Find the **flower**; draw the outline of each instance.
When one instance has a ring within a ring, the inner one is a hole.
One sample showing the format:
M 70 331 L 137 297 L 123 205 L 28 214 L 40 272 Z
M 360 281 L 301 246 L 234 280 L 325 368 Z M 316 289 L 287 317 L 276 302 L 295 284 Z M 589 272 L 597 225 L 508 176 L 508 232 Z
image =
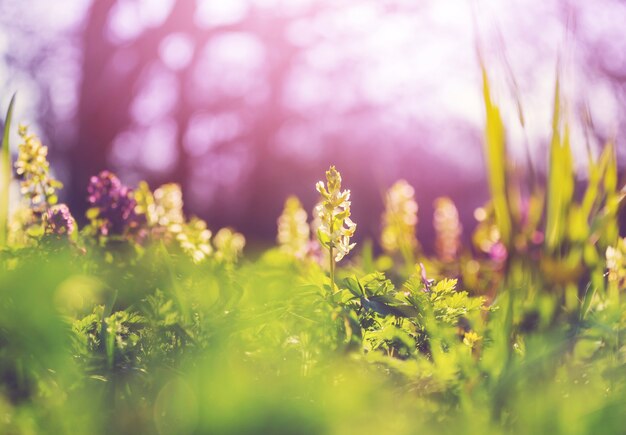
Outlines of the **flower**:
M 42 144 L 37 136 L 28 132 L 28 127 L 21 124 L 18 128 L 18 132 L 22 140 L 18 147 L 18 156 L 14 166 L 17 176 L 20 180 L 21 192 L 30 202 L 30 207 L 38 214 L 43 214 L 47 208 L 57 203 L 56 190 L 62 188 L 62 183 L 61 183 L 49 175 L 50 170 L 49 163 L 47 159 L 48 148 Z
M 45 229 L 45 233 L 50 235 L 65 236 L 70 236 L 75 231 L 76 225 L 75 220 L 66 204 L 59 204 L 53 206 L 47 210 L 44 216 Z
M 304 210 L 300 201 L 296 196 L 291 196 L 286 199 L 283 212 L 278 220 L 278 226 L 277 241 L 282 251 L 297 258 L 303 258 L 307 253 L 309 246 L 310 229 L 307 220 L 307 212 Z
M 183 198 L 180 185 L 173 183 L 164 184 L 152 192 L 146 182 L 141 182 L 134 193 L 135 204 L 135 212 L 139 215 L 144 217 L 152 240 L 161 240 L 167 245 L 177 243 L 181 250 L 195 263 L 200 263 L 214 253 L 210 241 L 213 233 L 207 228 L 206 222 L 193 216 L 188 222 L 183 214 Z
M 482 340 L 482 337 L 477 334 L 477 333 L 473 331 L 469 331 L 464 334 L 463 343 L 473 349 L 476 345 L 478 342 Z
M 144 216 L 147 224 L 150 228 L 158 224 L 158 218 L 156 211 L 154 196 L 147 182 L 143 181 L 140 181 L 137 187 L 133 192 L 133 197 L 136 203 L 135 210 L 136 214 Z
M 626 288 L 626 238 L 620 239 L 615 247 L 608 247 L 606 251 L 606 264 L 608 271 L 608 279 L 609 283 L 616 283 L 619 289 Z
M 319 181 L 316 185 L 316 190 L 320 193 L 322 200 L 320 204 L 316 206 L 315 213 L 321 222 L 317 230 L 318 239 L 322 245 L 328 249 L 331 254 L 336 250 L 334 261 L 338 262 L 354 248 L 355 243 L 350 244 L 350 239 L 354 234 L 356 229 L 356 225 L 350 218 L 350 190 L 345 190 L 341 191 L 341 175 L 333 165 L 326 173 L 327 184 L 325 185 L 323 181 Z
M 134 192 L 133 197 L 136 203 L 135 212 L 139 215 L 144 216 L 148 227 L 152 229 L 152 236 L 167 236 L 180 233 L 185 222 L 185 217 L 183 213 L 183 201 L 181 188 L 178 184 L 174 183 L 165 184 L 156 189 L 153 194 L 146 182 L 142 180 Z
M 440 259 L 445 262 L 451 262 L 455 260 L 459 252 L 461 245 L 460 239 L 462 232 L 462 226 L 461 226 L 457 209 L 454 203 L 450 198 L 443 197 L 435 200 L 434 205 L 435 209 L 433 222 L 436 234 L 436 252 Z
M 181 187 L 175 183 L 169 183 L 161 186 L 154 191 L 154 210 L 157 220 L 157 224 L 164 227 L 167 227 L 171 225 L 181 225 L 185 220 L 183 213 L 183 201 Z
M 387 252 L 392 253 L 399 251 L 408 253 L 412 253 L 418 245 L 415 231 L 418 220 L 417 215 L 418 209 L 418 205 L 415 199 L 415 192 L 413 187 L 405 180 L 398 180 L 387 192 L 385 198 L 385 210 L 383 216 L 383 230 L 381 236 L 381 245 Z
M 318 231 L 322 224 L 322 221 L 317 212 L 322 203 L 321 199 L 314 206 L 312 210 L 312 219 L 310 225 L 310 232 L 312 236 L 309 240 L 308 245 L 307 252 L 311 259 L 312 259 L 322 266 L 329 264 L 329 251 L 323 247 L 318 238 Z
M 92 225 L 98 232 L 102 236 L 126 234 L 129 230 L 133 230 L 139 227 L 142 219 L 137 213 L 135 209 L 137 204 L 131 189 L 121 183 L 118 177 L 109 171 L 103 171 L 97 176 L 91 177 L 88 189 L 88 202 L 92 207 L 86 214 L 91 221 Z
M 210 239 L 212 235 L 211 231 L 207 227 L 206 222 L 198 218 L 193 218 L 188 222 L 184 223 L 175 228 L 175 238 L 183 252 L 190 256 L 195 263 L 199 263 L 206 259 L 213 251 L 210 243 Z
M 476 208 L 474 212 L 474 217 L 478 223 L 476 226 L 472 235 L 472 241 L 477 250 L 489 256 L 489 258 L 497 264 L 503 264 L 506 260 L 509 254 L 507 249 L 502 242 L 500 232 L 496 222 L 493 206 L 490 203 L 483 207 Z
M 496 263 L 500 264 L 505 262 L 508 256 L 508 252 L 505 246 L 502 242 L 495 242 L 491 247 L 489 253 L 489 257 Z
M 234 263 L 241 255 L 246 243 L 245 237 L 241 234 L 229 228 L 222 228 L 217 233 L 214 238 L 213 242 L 216 249 L 215 258 L 219 261 L 227 263 Z

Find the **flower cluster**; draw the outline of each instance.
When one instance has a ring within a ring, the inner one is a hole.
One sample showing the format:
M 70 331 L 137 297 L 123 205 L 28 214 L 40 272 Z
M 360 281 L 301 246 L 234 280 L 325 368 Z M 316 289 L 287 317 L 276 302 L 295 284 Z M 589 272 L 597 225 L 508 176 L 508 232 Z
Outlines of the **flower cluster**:
M 14 166 L 21 185 L 21 193 L 30 201 L 30 207 L 35 213 L 40 215 L 44 213 L 47 208 L 57 203 L 56 190 L 62 188 L 62 183 L 50 176 L 50 170 L 49 163 L 47 159 L 48 148 L 42 144 L 38 137 L 28 131 L 28 127 L 21 124 L 17 130 L 22 140 L 18 147 L 18 156 Z
M 88 201 L 91 206 L 87 213 L 87 217 L 90 219 L 92 227 L 102 236 L 117 235 L 125 235 L 139 227 L 143 219 L 137 214 L 135 209 L 137 204 L 131 189 L 121 183 L 118 177 L 109 171 L 103 171 L 97 176 L 93 176 L 90 181 L 88 188 Z
M 175 183 L 169 183 L 161 186 L 152 192 L 146 182 L 141 182 L 133 194 L 136 202 L 135 212 L 144 217 L 152 240 L 162 240 L 168 243 L 173 242 L 177 243 L 181 250 L 196 263 L 200 263 L 214 252 L 210 242 L 212 234 L 203 220 L 194 217 L 187 222 L 183 212 L 183 204 L 182 191 L 179 185 Z
M 145 220 L 148 227 L 152 227 L 157 225 L 159 219 L 156 213 L 156 207 L 153 193 L 147 182 L 141 181 L 133 192 L 133 197 L 135 201 L 135 213 L 144 217 Z
M 462 227 L 459 218 L 458 211 L 454 203 L 450 198 L 443 197 L 436 199 L 434 205 L 435 209 L 433 222 L 436 234 L 436 251 L 439 258 L 445 262 L 451 262 L 456 259 L 461 246 L 461 242 L 460 238 L 462 233 Z
M 152 230 L 153 234 L 158 234 L 163 235 L 180 233 L 185 222 L 185 218 L 183 212 L 183 201 L 181 187 L 175 183 L 164 184 L 152 192 L 146 182 L 142 180 L 134 192 L 134 198 L 136 203 L 135 212 L 139 215 L 144 216 L 148 227 Z
M 58 204 L 49 208 L 44 216 L 45 233 L 49 235 L 62 236 L 70 236 L 74 233 L 76 226 L 75 220 L 66 204 Z
M 218 231 L 213 240 L 216 250 L 215 257 L 218 261 L 228 263 L 234 263 L 241 255 L 246 242 L 245 237 L 241 234 L 236 232 L 229 228 L 223 228 Z
M 626 238 L 620 239 L 615 247 L 608 247 L 606 253 L 606 264 L 608 271 L 608 281 L 617 285 L 617 288 L 622 289 L 626 289 Z
M 183 212 L 183 202 L 182 191 L 179 184 L 173 183 L 169 183 L 157 188 L 154 192 L 154 212 L 157 224 L 160 226 L 165 227 L 178 226 L 183 224 L 185 220 Z
M 299 199 L 293 195 L 287 198 L 282 214 L 278 220 L 278 228 L 277 241 L 282 251 L 297 258 L 303 258 L 306 254 L 309 247 L 310 229 L 307 220 L 307 213 L 303 208 Z
M 213 250 L 211 246 L 210 241 L 212 234 L 203 220 L 193 217 L 190 221 L 179 225 L 179 230 L 175 233 L 175 237 L 180 247 L 195 263 L 199 263 L 212 254 Z
M 405 180 L 398 180 L 387 192 L 385 198 L 385 210 L 382 218 L 383 222 L 383 229 L 381 235 L 381 246 L 389 253 L 394 253 L 399 251 L 408 256 L 412 256 L 418 245 L 415 231 L 418 220 L 417 214 L 418 210 L 418 205 L 415 199 L 415 192 L 413 187 Z
M 326 173 L 327 184 L 320 180 L 315 187 L 322 197 L 322 202 L 316 207 L 315 211 L 321 222 L 317 232 L 318 238 L 321 244 L 328 249 L 335 262 L 339 261 L 353 249 L 355 243 L 350 244 L 350 239 L 354 234 L 356 229 L 356 225 L 350 218 L 350 190 L 341 191 L 341 175 L 332 165 Z

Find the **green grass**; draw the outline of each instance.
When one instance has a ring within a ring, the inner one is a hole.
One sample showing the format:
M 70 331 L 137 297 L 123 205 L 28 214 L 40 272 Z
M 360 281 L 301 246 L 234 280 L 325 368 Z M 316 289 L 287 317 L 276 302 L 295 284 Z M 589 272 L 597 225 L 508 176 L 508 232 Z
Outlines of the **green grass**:
M 618 242 L 617 213 L 621 202 L 614 145 L 607 145 L 597 159 L 589 156 L 589 182 L 580 198 L 573 195 L 574 173 L 566 122 L 559 118 L 559 89 L 556 85 L 553 135 L 546 186 L 534 181 L 524 204 L 520 198 L 521 185 L 509 170 L 505 129 L 485 74 L 486 158 L 492 198 L 474 238 L 477 246 L 465 248 L 453 261 L 424 256 L 417 243 L 410 244 L 415 252 L 387 252 L 375 257 L 370 242 L 364 243 L 339 263 L 306 246 L 309 232 L 299 213 L 291 241 L 288 216 L 283 219 L 289 249 L 270 248 L 254 260 L 238 259 L 238 235 L 224 229 L 211 248 L 201 220 L 181 223 L 178 228 L 159 223 L 158 196 L 143 184 L 134 197 L 149 220 L 126 229 L 120 238 L 98 232 L 108 217 L 103 208 L 90 210 L 90 225 L 70 237 L 51 233 L 50 217 L 29 216 L 28 233 L 0 251 L 0 432 L 66 434 L 147 433 L 172 434 L 347 433 L 416 434 L 562 433 L 567 434 L 622 433 L 626 404 L 626 364 L 624 286 L 626 279 L 626 243 Z M 506 249 L 506 259 L 490 258 L 482 248 L 485 237 Z M 338 216 L 328 215 L 329 222 L 342 222 L 350 213 L 344 202 Z M 606 251 L 613 253 L 608 278 Z M 324 238 L 327 249 L 332 250 L 332 236 Z M 427 266 L 405 263 L 413 257 Z M 300 203 L 293 202 L 290 213 L 296 213 Z M 414 210 L 409 196 L 402 204 Z M 412 231 L 402 224 L 395 231 Z M 56 208 L 44 203 L 46 213 Z

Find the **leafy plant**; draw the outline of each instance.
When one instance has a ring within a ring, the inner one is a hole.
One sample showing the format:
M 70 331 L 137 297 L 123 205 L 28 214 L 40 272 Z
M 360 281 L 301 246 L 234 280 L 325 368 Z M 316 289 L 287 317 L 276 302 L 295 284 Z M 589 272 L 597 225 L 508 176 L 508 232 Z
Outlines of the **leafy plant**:
M 315 186 L 322 198 L 315 211 L 320 221 L 320 225 L 317 231 L 318 238 L 323 247 L 328 250 L 330 259 L 331 290 L 334 291 L 335 285 L 335 264 L 338 262 L 354 248 L 355 244 L 350 242 L 350 238 L 354 235 L 357 226 L 350 218 L 350 190 L 341 191 L 341 175 L 332 165 L 326 173 L 327 184 L 320 180 Z
M 301 201 L 290 196 L 278 223 L 278 245 L 245 259 L 245 237 L 229 227 L 212 232 L 205 221 L 184 215 L 182 191 L 177 184 L 164 184 L 153 191 L 144 181 L 133 189 L 109 171 L 93 177 L 88 188 L 89 224 L 79 231 L 68 207 L 55 201 L 58 185 L 50 175 L 46 148 L 24 129 L 17 167 L 28 208 L 12 218 L 0 274 L 0 432 L 5 433 L 395 433 L 622 433 L 626 399 L 626 347 L 622 338 L 626 330 L 626 241 L 620 238 L 616 217 L 625 191 L 619 191 L 615 146 L 608 143 L 596 159 L 589 152 L 588 181 L 578 196 L 567 122 L 563 119 L 557 79 L 547 184 L 534 175 L 524 187 L 507 155 L 505 126 L 483 70 L 486 112 L 485 149 L 492 200 L 475 212 L 479 223 L 473 235 L 474 248 L 461 246 L 461 223 L 454 202 L 444 197 L 435 202 L 436 254 L 422 252 L 415 234 L 417 207 L 412 186 L 400 181 L 387 193 L 381 240 L 385 253 L 380 256 L 369 241 L 352 257 L 356 224 L 350 220 L 350 191 L 342 189 L 341 175 L 332 165 L 316 188 L 321 197 L 310 224 Z M 3 165 L 10 167 L 7 140 L 3 141 Z M 40 230 L 21 234 L 30 225 Z

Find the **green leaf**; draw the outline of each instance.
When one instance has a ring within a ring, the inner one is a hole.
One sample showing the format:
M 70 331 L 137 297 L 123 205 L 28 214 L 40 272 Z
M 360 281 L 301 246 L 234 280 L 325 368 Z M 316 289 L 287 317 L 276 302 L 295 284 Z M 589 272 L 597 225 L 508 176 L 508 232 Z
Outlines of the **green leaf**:
M 344 284 L 349 291 L 355 296 L 357 297 L 361 297 L 365 295 L 365 292 L 362 286 L 357 278 L 353 276 L 354 277 L 349 277 L 344 280 Z
M 377 295 L 369 298 L 361 297 L 361 304 L 365 307 L 383 316 L 392 315 L 396 317 L 405 317 L 410 318 L 417 317 L 418 311 L 412 305 L 404 304 L 400 301 L 388 295 Z
M 0 153 L 0 171 L 2 179 L 0 183 L 0 247 L 6 246 L 8 237 L 8 229 L 10 196 L 10 186 L 12 174 L 11 159 L 11 154 L 9 138 L 16 93 L 11 98 L 4 124 L 4 129 Z
M 485 137 L 485 151 L 489 185 L 495 213 L 496 223 L 500 232 L 502 242 L 508 247 L 511 241 L 512 223 L 511 215 L 507 200 L 507 178 L 506 174 L 507 160 L 504 125 L 501 117 L 499 108 L 492 102 L 487 73 L 484 65 L 481 64 L 483 80 L 483 91 L 486 114 Z
M 560 90 L 559 79 L 557 74 L 554 101 L 553 128 L 550 154 L 546 226 L 546 245 L 549 252 L 557 252 L 564 241 L 568 222 L 568 212 L 574 192 L 574 175 L 573 160 L 569 138 L 569 129 L 566 123 L 563 134 L 561 134 L 560 125 Z
M 615 154 L 614 148 L 612 143 L 608 143 L 605 149 L 602 156 L 606 159 L 606 170 L 604 178 L 604 188 L 605 192 L 609 195 L 616 193 L 618 188 L 617 160 Z
M 580 308 L 579 317 L 580 321 L 584 320 L 586 315 L 590 308 L 593 297 L 596 293 L 596 289 L 591 282 L 587 286 L 585 290 L 585 294 Z

